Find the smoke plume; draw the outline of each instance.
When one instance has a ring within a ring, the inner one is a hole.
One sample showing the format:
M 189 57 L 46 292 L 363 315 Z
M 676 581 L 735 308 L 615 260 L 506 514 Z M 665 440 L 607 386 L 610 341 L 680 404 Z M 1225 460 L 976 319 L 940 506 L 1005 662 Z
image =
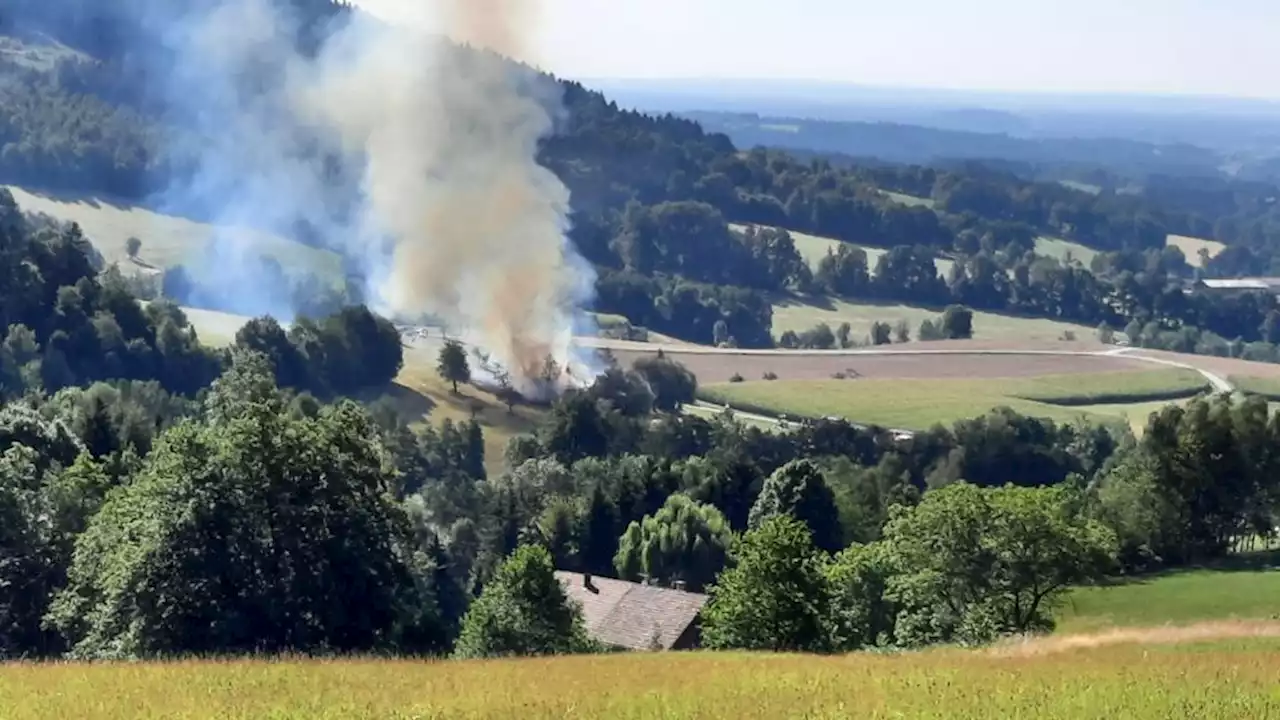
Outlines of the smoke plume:
M 536 390 L 548 356 L 583 382 L 595 373 L 592 358 L 575 356 L 571 334 L 593 292 L 595 276 L 566 240 L 569 192 L 556 176 L 537 163 L 538 141 L 550 132 L 561 101 L 558 83 L 506 58 L 528 58 L 530 28 L 538 13 L 535 0 L 435 0 L 439 27 L 464 46 L 411 28 L 391 26 L 357 11 L 314 33 L 319 45 L 303 52 L 293 41 L 300 27 L 278 0 L 215 0 L 209 9 L 184 14 L 155 4 L 143 19 L 169 52 L 163 72 L 167 105 L 184 133 L 173 137 L 175 154 L 189 158 L 192 170 L 157 199 L 165 209 L 202 216 L 218 224 L 292 235 L 302 220 L 325 245 L 340 252 L 376 310 L 403 321 L 433 315 L 509 371 L 514 386 L 523 392 Z M 224 231 L 197 264 L 226 307 L 243 313 L 289 315 L 289 299 L 280 297 L 278 281 L 258 274 L 261 234 Z
M 591 286 L 588 266 L 576 257 L 565 239 L 570 193 L 557 177 L 536 162 L 538 140 L 552 130 L 553 84 L 497 56 L 441 42 L 427 42 L 412 33 L 357 19 L 333 38 L 308 78 L 296 83 L 295 103 L 308 121 L 336 133 L 346 151 L 365 157 L 363 232 L 373 248 L 380 236 L 390 238 L 390 253 L 375 255 L 372 268 L 382 304 L 390 314 L 410 316 L 427 311 L 444 317 L 451 326 L 463 328 L 520 382 L 536 377 L 548 355 L 568 366 L 574 309 L 587 299 Z M 527 51 L 523 35 L 535 7 L 519 0 L 444 0 L 439 5 L 449 37 L 464 39 L 507 57 L 524 57 Z

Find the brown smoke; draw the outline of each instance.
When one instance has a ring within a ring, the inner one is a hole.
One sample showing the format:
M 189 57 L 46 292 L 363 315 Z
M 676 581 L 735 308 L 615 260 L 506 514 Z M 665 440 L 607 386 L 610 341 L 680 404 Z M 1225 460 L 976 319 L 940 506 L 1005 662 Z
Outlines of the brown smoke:
M 406 317 L 430 312 L 444 317 L 451 327 L 461 328 L 511 372 L 518 388 L 525 389 L 550 354 L 563 367 L 567 365 L 574 307 L 583 300 L 583 273 L 565 242 L 569 190 L 536 161 L 538 140 L 552 129 L 545 101 L 534 95 L 542 85 L 501 57 L 422 38 L 398 29 L 356 23 L 333 40 L 316 76 L 300 86 L 299 105 L 315 123 L 334 129 L 349 151 L 365 155 L 366 229 L 374 236 L 389 236 L 395 246 L 380 289 L 386 310 Z M 448 0 L 439 4 L 449 37 L 511 57 L 526 58 L 528 29 L 536 15 L 535 3 L 516 0 Z

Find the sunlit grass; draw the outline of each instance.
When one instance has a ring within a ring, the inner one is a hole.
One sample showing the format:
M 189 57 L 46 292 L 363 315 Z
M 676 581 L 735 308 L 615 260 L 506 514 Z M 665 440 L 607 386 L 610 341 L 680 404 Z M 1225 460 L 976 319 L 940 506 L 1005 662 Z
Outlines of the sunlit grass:
M 992 718 L 1148 718 L 1269 717 L 1280 711 L 1280 654 L 1266 644 L 1236 642 L 1221 647 L 1187 646 L 1172 649 L 1125 645 L 1027 657 L 1001 657 L 985 651 L 944 650 L 892 656 L 868 654 L 822 657 L 759 654 L 663 653 L 479 662 L 351 661 L 199 662 L 81 665 L 12 665 L 0 668 L 0 713 L 8 720 L 83 718 L 118 720 L 129 718 L 323 720 L 389 718 L 761 718 Z
M 1112 424 L 1126 421 L 1122 414 L 1125 401 L 1140 403 L 1132 411 L 1138 415 L 1149 409 L 1153 398 L 1174 398 L 1193 395 L 1207 386 L 1202 376 L 1192 370 L 1173 369 L 1138 372 L 1120 372 L 977 380 L 953 379 L 888 379 L 761 381 L 707 385 L 699 393 L 712 402 L 765 413 L 813 417 L 838 416 L 857 422 L 904 429 L 926 429 L 937 423 L 948 425 L 956 421 L 981 415 L 998 406 L 1007 406 L 1025 415 L 1067 422 L 1083 419 L 1093 422 Z

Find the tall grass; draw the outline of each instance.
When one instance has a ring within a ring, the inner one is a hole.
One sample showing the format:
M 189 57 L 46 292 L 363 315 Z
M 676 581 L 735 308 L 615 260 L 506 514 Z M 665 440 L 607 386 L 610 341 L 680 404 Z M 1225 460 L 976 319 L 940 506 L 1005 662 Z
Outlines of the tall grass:
M 986 651 L 943 650 L 893 656 L 862 654 L 839 657 L 693 653 L 662 653 L 478 662 L 344 661 L 325 662 L 300 660 L 77 665 L 13 665 L 0 668 L 0 715 L 9 720 L 164 718 L 185 719 L 359 720 L 377 718 L 772 718 L 795 717 L 820 718 L 1148 718 L 1273 717 L 1280 712 L 1280 654 L 1273 643 L 1177 649 L 1115 646 L 1039 655 L 1005 657 Z

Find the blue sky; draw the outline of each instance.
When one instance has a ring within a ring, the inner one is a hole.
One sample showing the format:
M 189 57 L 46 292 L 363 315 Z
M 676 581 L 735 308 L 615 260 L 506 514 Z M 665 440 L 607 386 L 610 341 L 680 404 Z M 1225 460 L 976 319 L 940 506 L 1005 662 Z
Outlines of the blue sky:
M 1280 99 L 1280 0 L 541 0 L 520 3 L 540 8 L 528 60 L 566 77 L 583 78 L 781 78 L 837 81 L 902 87 L 1225 95 Z M 394 21 L 431 27 L 433 0 L 355 0 L 374 13 Z

